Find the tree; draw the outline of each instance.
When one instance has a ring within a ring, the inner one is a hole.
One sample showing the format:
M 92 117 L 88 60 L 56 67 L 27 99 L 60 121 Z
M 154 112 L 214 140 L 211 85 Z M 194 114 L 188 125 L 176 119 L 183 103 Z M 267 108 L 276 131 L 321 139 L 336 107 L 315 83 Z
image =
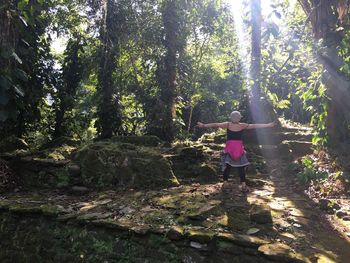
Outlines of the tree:
M 164 140 L 169 142 L 173 140 L 175 136 L 174 124 L 174 120 L 176 117 L 176 96 L 177 56 L 180 49 L 180 44 L 179 37 L 180 33 L 179 10 L 179 0 L 165 0 L 163 4 L 162 19 L 164 30 L 164 40 L 165 56 L 161 60 L 158 66 L 157 78 L 158 78 L 160 89 L 160 93 L 157 108 L 160 112 L 160 116 L 159 120 L 153 120 L 158 122 L 154 127 L 152 133 L 154 133 Z
M 44 95 L 44 88 L 50 86 L 50 78 L 52 63 L 50 56 L 48 39 L 44 33 L 50 20 L 48 13 L 50 7 L 51 1 L 23 1 L 7 1 L 1 6 L 0 13 L 0 26 L 1 42 L 0 53 L 1 57 L 0 80 L 0 119 L 3 123 L 0 127 L 3 136 L 14 134 L 20 137 L 24 136 L 29 129 L 35 129 L 35 124 L 40 118 L 40 113 L 38 107 Z
M 78 87 L 82 78 L 83 65 L 79 56 L 82 51 L 82 40 L 79 35 L 69 40 L 65 51 L 65 55 L 63 63 L 63 67 L 61 75 L 58 80 L 58 86 L 56 102 L 55 117 L 55 127 L 53 135 L 54 138 L 57 138 L 61 136 L 69 136 L 71 132 L 68 128 L 67 122 L 75 121 L 68 118 L 66 113 L 72 110 L 74 106 L 76 100 L 75 98 Z
M 344 59 L 350 55 L 348 47 L 349 39 L 348 35 L 349 31 L 348 27 L 349 11 L 349 2 L 340 0 L 334 1 L 321 0 L 317 1 L 309 0 L 298 0 L 308 18 L 306 22 L 310 22 L 316 40 L 323 40 L 321 47 L 317 51 L 317 56 L 319 60 L 323 65 L 326 71 L 323 75 L 323 80 L 326 86 L 328 95 L 330 100 L 328 104 L 327 117 L 326 121 L 328 134 L 330 141 L 335 144 L 339 144 L 345 140 L 349 139 L 350 109 L 349 99 L 350 95 L 349 67 L 346 67 L 346 63 Z
M 98 83 L 100 95 L 100 101 L 98 107 L 98 128 L 101 138 L 109 138 L 120 129 L 121 123 L 121 119 L 119 107 L 119 100 L 115 93 L 115 84 L 113 80 L 113 74 L 116 69 L 116 61 L 118 57 L 118 34 L 116 22 L 118 21 L 116 18 L 116 3 L 112 0 L 104 0 L 102 3 L 102 20 L 100 32 L 101 50 L 100 64 L 98 74 Z

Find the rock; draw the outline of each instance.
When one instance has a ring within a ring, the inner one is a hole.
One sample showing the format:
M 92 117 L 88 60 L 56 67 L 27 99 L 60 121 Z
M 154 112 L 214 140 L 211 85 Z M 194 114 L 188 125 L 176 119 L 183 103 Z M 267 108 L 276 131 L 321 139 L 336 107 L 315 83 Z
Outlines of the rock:
M 301 255 L 294 252 L 293 251 L 288 245 L 280 243 L 275 243 L 273 244 L 267 244 L 263 245 L 258 248 L 258 251 L 262 253 L 267 257 L 278 262 L 296 262 L 298 263 L 309 262 L 309 260 Z
M 201 182 L 211 182 L 215 180 L 217 180 L 217 173 L 215 169 L 211 166 L 207 164 L 202 164 L 199 168 L 197 172 L 198 174 L 198 180 L 199 178 Z
M 190 240 L 201 243 L 207 243 L 214 237 L 215 233 L 210 231 L 200 230 L 189 230 L 186 234 Z
M 162 141 L 156 136 L 113 136 L 110 140 L 114 142 L 123 143 L 128 143 L 136 145 L 147 146 L 155 147 L 159 145 Z
M 89 188 L 82 186 L 73 186 L 71 189 L 71 191 L 75 194 L 83 195 L 84 194 L 88 193 L 90 191 Z
M 252 205 L 252 206 L 250 210 L 250 217 L 251 221 L 261 224 L 273 223 L 272 222 L 271 209 L 269 206 L 265 205 Z
M 82 221 L 97 220 L 104 219 L 109 217 L 113 214 L 111 213 L 102 213 L 97 212 L 93 213 L 89 213 L 80 215 L 76 218 L 78 221 Z
M 230 242 L 239 246 L 251 248 L 257 248 L 262 245 L 265 244 L 269 243 L 269 242 L 256 237 L 246 235 L 242 235 L 231 233 L 219 233 L 216 235 L 216 239 Z
M 42 211 L 39 206 L 34 206 L 26 204 L 21 204 L 17 205 L 14 205 L 9 207 L 9 211 L 16 213 L 25 214 L 38 214 L 42 213 Z
M 243 254 L 244 248 L 236 245 L 230 242 L 224 241 L 218 241 L 217 246 L 218 251 L 221 252 L 222 252 L 235 255 L 239 255 Z
M 123 207 L 119 212 L 121 214 L 129 214 L 135 211 L 136 210 L 129 207 L 125 206 L 127 207 Z
M 286 140 L 282 142 L 282 144 L 286 144 L 288 145 L 290 150 L 293 157 L 299 157 L 304 156 L 313 152 L 312 145 L 312 143 L 311 142 L 301 141 L 295 141 L 291 140 L 291 141 Z
M 13 135 L 8 137 L 0 141 L 0 152 L 12 152 L 16 150 L 28 150 L 28 145 L 24 140 Z
M 94 204 L 99 206 L 108 204 L 112 202 L 114 200 L 110 199 L 102 199 L 100 200 L 92 202 L 94 203 Z
M 44 204 L 46 205 L 41 205 L 40 208 L 43 214 L 49 216 L 57 216 L 65 212 L 65 209 L 60 205 L 56 205 Z
M 341 210 L 339 210 L 334 214 L 339 218 L 343 218 L 348 215 L 347 213 Z
M 184 231 L 182 227 L 178 226 L 173 226 L 175 227 L 170 228 L 166 234 L 166 235 L 170 240 L 174 240 L 175 241 L 180 240 L 184 238 Z
M 146 235 L 148 232 L 150 228 L 148 226 L 144 225 L 138 225 L 140 226 L 135 226 L 131 228 L 132 231 L 137 234 L 142 235 Z
M 246 232 L 248 236 L 249 235 L 252 235 L 257 233 L 261 230 L 257 228 L 251 228 Z
M 79 165 L 77 164 L 70 164 L 67 168 L 69 175 L 73 177 L 79 177 L 81 173 L 81 169 Z
M 67 145 L 69 146 L 76 147 L 81 143 L 79 140 L 69 137 L 65 136 L 61 136 L 47 143 L 46 143 L 39 148 L 43 149 L 54 148 L 59 147 L 63 145 Z
M 75 213 L 72 213 L 60 215 L 56 218 L 58 219 L 56 220 L 64 222 L 72 219 L 74 219 L 80 214 L 78 214 L 74 212 Z
M 207 249 L 207 245 L 206 244 L 202 244 L 197 242 L 191 241 L 190 244 L 191 247 L 201 250 L 205 250 Z
M 345 221 L 350 221 L 350 216 L 345 216 L 341 219 Z
M 185 147 L 187 148 L 183 148 L 180 153 L 180 156 L 186 159 L 199 159 L 203 157 L 203 151 L 200 149 L 196 147 Z
M 107 141 L 101 141 L 83 147 L 79 149 L 76 155 L 76 162 L 79 162 L 81 167 L 81 178 L 82 184 L 89 187 L 98 188 L 111 187 L 115 186 L 127 188 L 132 188 L 136 187 L 143 188 L 153 188 L 175 186 L 179 185 L 168 160 L 164 158 L 158 149 L 154 148 L 138 147 L 134 145 L 125 143 L 114 143 Z

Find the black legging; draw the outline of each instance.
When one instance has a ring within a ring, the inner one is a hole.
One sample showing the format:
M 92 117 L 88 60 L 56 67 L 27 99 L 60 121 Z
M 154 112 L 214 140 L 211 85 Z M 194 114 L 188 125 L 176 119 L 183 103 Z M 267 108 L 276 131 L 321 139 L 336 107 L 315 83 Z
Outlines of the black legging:
M 241 183 L 246 182 L 246 177 L 245 179 L 246 174 L 245 171 L 245 167 L 237 167 L 239 176 L 240 177 L 240 181 Z M 231 167 L 230 165 L 226 164 L 226 167 L 223 173 L 223 180 L 226 181 L 227 181 L 230 173 Z

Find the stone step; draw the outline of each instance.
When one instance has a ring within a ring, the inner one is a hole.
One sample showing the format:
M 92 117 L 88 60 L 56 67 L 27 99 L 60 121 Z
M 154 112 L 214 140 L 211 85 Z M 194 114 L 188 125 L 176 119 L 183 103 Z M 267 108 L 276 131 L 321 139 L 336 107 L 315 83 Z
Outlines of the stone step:
M 301 132 L 307 132 L 311 133 L 313 132 L 312 128 L 308 127 L 282 127 L 281 126 L 280 131 L 285 132 L 296 132 L 294 133 Z
M 309 154 L 311 154 L 313 151 L 312 146 L 314 145 L 310 142 L 302 141 L 290 140 L 286 140 L 282 142 L 282 145 L 286 145 L 287 146 L 282 146 L 290 149 L 290 152 L 293 157 L 300 157 Z
M 282 141 L 280 134 L 280 133 L 269 129 L 266 129 L 262 130 L 248 130 L 244 133 L 243 138 L 243 140 L 247 143 L 257 144 L 262 145 L 276 145 L 281 143 Z
M 279 136 L 283 139 L 281 140 L 287 140 L 291 141 L 293 140 L 300 141 L 304 141 L 311 142 L 314 135 L 313 133 L 308 132 L 308 133 L 298 131 L 300 132 L 281 132 Z

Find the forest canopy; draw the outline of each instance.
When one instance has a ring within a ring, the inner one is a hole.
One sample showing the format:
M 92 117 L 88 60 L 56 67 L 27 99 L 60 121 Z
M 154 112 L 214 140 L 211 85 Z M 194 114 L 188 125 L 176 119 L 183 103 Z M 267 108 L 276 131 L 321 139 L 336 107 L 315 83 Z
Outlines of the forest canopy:
M 96 0 L 83 1 L 61 0 L 4 0 L 0 7 L 0 123 L 1 138 L 14 135 L 36 145 L 65 136 L 72 137 L 84 141 L 96 138 L 109 138 L 114 135 L 155 135 L 165 141 L 196 138 L 200 135 L 195 126 L 197 122 L 227 121 L 231 110 L 240 110 L 248 121 L 254 121 L 253 105 L 262 105 L 260 111 L 271 120 L 278 116 L 306 124 L 311 123 L 318 132 L 313 143 L 341 142 L 349 137 L 349 114 L 348 107 L 350 69 L 349 64 L 349 14 L 347 1 L 276 1 L 161 0 L 132 1 Z

